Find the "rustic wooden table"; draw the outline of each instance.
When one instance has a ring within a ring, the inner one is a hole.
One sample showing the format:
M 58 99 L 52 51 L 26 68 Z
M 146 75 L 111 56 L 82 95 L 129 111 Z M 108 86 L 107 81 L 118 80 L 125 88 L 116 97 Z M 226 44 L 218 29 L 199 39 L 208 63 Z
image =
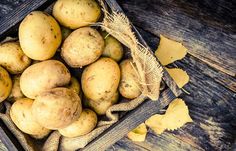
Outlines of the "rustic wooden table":
M 122 7 L 129 18 L 138 29 L 151 48 L 155 50 L 159 40 L 159 35 L 162 34 L 168 37 L 182 42 L 188 49 L 188 54 L 183 60 L 175 62 L 175 66 L 179 67 L 187 71 L 190 76 L 190 82 L 185 89 L 191 94 L 182 96 L 186 103 L 189 107 L 191 116 L 195 123 L 186 124 L 183 128 L 176 131 L 170 132 L 165 132 L 161 135 L 155 135 L 150 129 L 145 142 L 140 143 L 132 142 L 125 137 L 116 143 L 108 149 L 109 151 L 124 150 L 179 150 L 230 150 L 234 142 L 236 134 L 236 3 L 233 1 L 215 0 L 217 1 L 205 0 L 194 1 L 190 0 L 117 0 Z M 23 0 L 5 0 L 0 2 L 0 20 L 4 15 L 14 10 Z

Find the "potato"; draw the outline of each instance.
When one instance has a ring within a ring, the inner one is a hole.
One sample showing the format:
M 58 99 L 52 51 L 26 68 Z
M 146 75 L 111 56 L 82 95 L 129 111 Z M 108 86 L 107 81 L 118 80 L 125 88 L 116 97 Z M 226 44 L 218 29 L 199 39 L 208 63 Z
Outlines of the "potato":
M 66 137 L 76 137 L 87 134 L 93 130 L 96 126 L 97 122 L 97 117 L 96 113 L 89 109 L 84 109 L 81 114 L 79 118 L 74 122 L 68 126 L 64 128 L 60 129 L 59 130 L 60 134 Z
M 113 59 L 118 62 L 119 61 L 120 61 L 123 55 L 123 48 L 121 43 L 113 37 L 109 35 L 108 37 L 108 34 L 103 32 L 102 34 L 105 40 L 105 46 L 102 56 L 107 57 L 109 57 Z
M 113 59 L 107 58 L 102 58 L 85 68 L 82 74 L 81 83 L 84 94 L 87 98 L 92 100 L 95 101 L 103 101 L 109 99 L 114 95 L 117 90 L 119 84 L 120 78 L 120 70 L 118 65 Z
M 74 29 L 85 26 L 89 25 L 96 22 L 99 18 L 101 14 L 101 10 L 99 6 L 95 0 L 58 0 L 55 4 L 53 8 L 53 15 L 59 22 L 62 25 L 69 28 Z
M 9 101 L 14 102 L 19 99 L 22 98 L 24 98 L 25 97 L 20 88 L 20 75 L 15 75 L 12 80 L 13 84 L 11 92 L 8 98 Z
M 67 85 L 70 81 L 71 76 L 69 71 L 64 64 L 56 60 L 49 60 L 34 64 L 27 68 L 22 74 L 20 78 L 20 87 L 24 95 L 28 97 L 33 99 L 42 92 L 49 89 L 61 86 Z
M 80 86 L 79 82 L 75 77 L 71 77 L 71 81 L 70 82 L 68 86 L 67 84 L 67 88 L 68 88 L 74 91 L 78 94 L 80 94 Z
M 117 103 L 117 102 L 119 98 L 119 94 L 120 93 L 116 92 L 113 97 L 107 100 L 102 101 L 98 102 L 100 101 L 95 101 L 88 99 L 85 100 L 87 101 L 86 104 L 88 104 L 89 107 L 95 111 L 98 115 L 102 115 L 106 114 L 106 112 L 110 106 L 111 107 L 113 104 Z
M 0 66 L 0 102 L 4 101 L 9 95 L 11 91 L 12 87 L 12 81 L 8 73 L 5 69 Z
M 74 91 L 67 88 L 59 87 L 61 88 L 55 88 L 45 91 L 41 93 L 36 98 L 32 106 L 32 112 L 34 117 L 39 124 L 49 129 L 58 129 L 63 128 L 69 125 L 75 121 L 80 115 L 82 111 L 82 107 L 80 98 Z
M 55 53 L 57 49 L 60 45 L 62 38 L 60 27 L 56 21 L 53 17 L 44 12 L 38 11 L 34 11 L 27 15 L 21 23 L 19 29 L 19 37 L 20 45 L 24 53 L 30 58 L 36 60 L 46 60 L 54 56 Z
M 0 45 L 0 65 L 6 69 L 12 74 L 15 74 L 22 73 L 26 67 L 27 68 L 30 65 L 31 61 L 31 59 L 26 56 L 23 52 L 18 42 L 7 42 Z
M 48 129 L 43 127 L 37 123 L 35 119 L 32 115 L 31 109 L 33 102 L 34 101 L 28 98 L 21 98 L 23 99 L 18 99 L 11 107 L 10 112 L 10 116 L 15 125 L 23 132 L 31 135 L 35 135 L 46 136 L 51 131 Z
M 119 87 L 119 91 L 122 96 L 129 99 L 133 99 L 137 97 L 141 94 L 140 85 L 138 82 L 138 76 L 134 68 L 135 66 L 132 61 L 131 59 L 126 59 L 128 60 L 124 60 L 120 63 L 121 75 L 121 79 Z M 133 63 L 133 67 L 132 65 Z
M 84 27 L 76 30 L 72 32 L 64 42 L 62 47 L 61 54 L 62 57 L 70 67 L 81 67 L 89 64 L 97 60 L 101 55 L 103 51 L 104 47 L 104 41 L 102 37 L 99 33 L 99 32 L 94 29 L 90 27 Z

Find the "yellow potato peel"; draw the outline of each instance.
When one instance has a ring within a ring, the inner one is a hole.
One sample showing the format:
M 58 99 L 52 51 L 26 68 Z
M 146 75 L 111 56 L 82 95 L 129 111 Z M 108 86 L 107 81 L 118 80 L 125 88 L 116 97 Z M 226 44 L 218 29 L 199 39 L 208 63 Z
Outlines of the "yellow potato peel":
M 190 78 L 189 77 L 189 76 L 186 71 L 182 70 L 183 69 L 176 68 L 168 69 L 170 68 L 165 68 L 170 75 L 176 83 L 179 88 L 181 88 L 186 84 L 188 83 Z
M 146 141 L 145 140 L 147 132 L 147 129 L 145 124 L 143 123 L 141 124 L 137 127 L 128 133 L 127 136 L 130 140 L 138 142 Z
M 156 50 L 155 54 L 158 59 L 163 66 L 164 64 L 164 66 L 174 62 L 174 61 L 179 60 L 183 58 L 184 58 L 187 53 L 187 48 L 182 45 L 181 43 L 171 40 L 167 38 L 162 35 L 160 35 L 160 43 L 157 50 Z
M 156 114 L 151 117 L 147 120 L 145 122 L 146 125 L 152 129 L 155 133 L 160 134 L 166 130 L 175 130 L 181 127 L 187 123 L 188 122 L 192 122 L 192 120 L 190 116 L 189 117 L 189 112 L 188 108 L 185 103 L 182 99 L 176 98 L 176 99 L 172 101 L 167 109 L 165 114 L 163 115 Z

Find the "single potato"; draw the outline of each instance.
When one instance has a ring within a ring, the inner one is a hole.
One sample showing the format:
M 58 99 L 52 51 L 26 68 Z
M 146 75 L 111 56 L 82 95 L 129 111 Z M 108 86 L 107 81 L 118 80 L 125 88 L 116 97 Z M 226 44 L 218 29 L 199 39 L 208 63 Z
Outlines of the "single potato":
M 102 37 L 97 30 L 94 29 L 90 27 L 84 27 L 76 30 L 72 32 L 64 42 L 62 46 L 61 55 L 62 57 L 69 66 L 77 68 L 78 67 L 82 67 L 91 63 L 97 60 L 101 55 L 103 51 L 104 47 L 104 41 Z
M 12 88 L 11 92 L 8 98 L 8 99 L 10 102 L 14 102 L 19 99 L 22 98 L 24 98 L 25 97 L 20 88 L 20 75 L 15 75 L 12 80 L 13 85 Z
M 135 68 L 135 66 L 131 59 L 126 59 L 128 60 L 124 60 L 120 63 L 121 75 L 121 79 L 119 87 L 119 91 L 122 96 L 129 99 L 133 99 L 137 97 L 141 94 L 141 90 L 140 85 L 138 82 L 138 76 L 134 68 Z
M 48 60 L 38 63 L 34 64 L 27 68 L 22 74 L 20 78 L 20 87 L 23 93 L 23 94 L 29 98 L 35 99 L 37 95 L 46 90 L 48 90 L 52 88 L 63 86 L 69 84 L 71 77 L 69 70 L 68 70 L 64 64 L 56 60 Z
M 75 77 L 71 77 L 71 80 L 68 86 L 66 87 L 74 91 L 78 94 L 80 94 L 80 86 L 79 82 Z
M 95 101 L 88 99 L 84 100 L 88 102 L 85 103 L 89 105 L 88 106 L 92 109 L 99 115 L 105 115 L 107 110 L 110 108 L 108 107 L 110 107 L 116 103 L 117 103 L 117 102 L 119 98 L 119 94 L 117 91 L 114 96 L 111 96 L 113 97 L 109 99 L 104 101 Z
M 57 49 L 60 45 L 62 40 L 62 37 L 60 27 L 54 18 L 48 14 L 44 12 L 38 11 L 34 11 L 27 15 L 21 23 L 19 29 L 19 37 L 20 45 L 24 53 L 30 58 L 36 60 L 46 60 L 54 56 L 55 53 Z
M 61 88 L 54 88 L 43 92 L 38 95 L 35 100 L 32 106 L 32 110 L 33 116 L 39 124 L 46 128 L 55 130 L 56 129 L 60 129 L 66 127 L 75 121 L 80 115 L 82 111 L 82 107 L 80 97 L 74 91 L 67 88 L 59 87 Z
M 31 61 L 31 59 L 26 56 L 23 52 L 21 48 L 19 43 L 17 42 L 7 42 L 0 45 L 0 65 L 6 69 L 12 74 L 15 74 L 22 73 L 24 70 L 26 68 L 30 65 Z
M 10 112 L 10 116 L 15 125 L 23 132 L 27 134 L 34 135 L 39 135 L 42 137 L 48 135 L 50 131 L 49 129 L 43 127 L 37 123 L 35 119 L 32 115 L 31 109 L 33 102 L 33 100 L 27 98 L 23 98 L 18 100 L 11 106 Z
M 81 136 L 87 134 L 93 130 L 96 126 L 97 122 L 97 117 L 96 113 L 89 109 L 84 109 L 81 114 L 79 118 L 71 124 L 65 128 L 59 129 L 60 134 L 61 134 L 66 137 L 76 137 Z
M 0 102 L 4 101 L 10 94 L 12 87 L 12 81 L 10 76 L 6 70 L 0 66 Z
M 109 58 L 101 58 L 95 62 L 85 68 L 82 74 L 81 83 L 82 89 L 86 97 L 94 101 L 103 101 L 109 99 L 114 95 L 117 90 L 119 84 L 120 78 L 120 70 L 118 65 L 113 59 Z
M 53 8 L 53 15 L 59 22 L 62 25 L 69 28 L 74 29 L 92 24 L 93 23 L 97 22 L 101 14 L 101 10 L 99 5 L 98 4 L 95 0 L 58 0 L 55 4 Z
M 123 55 L 123 48 L 121 43 L 116 39 L 110 35 L 107 34 L 109 33 L 103 32 L 102 31 L 102 35 L 104 38 L 105 42 L 105 46 L 102 56 L 107 57 L 109 57 L 113 59 L 118 62 L 120 61 Z

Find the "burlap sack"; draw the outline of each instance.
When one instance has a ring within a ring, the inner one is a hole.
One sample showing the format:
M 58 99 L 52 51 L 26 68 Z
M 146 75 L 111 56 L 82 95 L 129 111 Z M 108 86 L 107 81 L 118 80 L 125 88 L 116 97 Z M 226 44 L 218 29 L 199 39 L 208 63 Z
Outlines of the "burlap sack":
M 134 68 L 138 76 L 138 81 L 141 86 L 142 94 L 135 99 L 128 102 L 119 103 L 112 106 L 106 111 L 107 120 L 103 121 L 99 121 L 97 127 L 93 131 L 86 135 L 78 137 L 72 138 L 68 138 L 61 136 L 57 131 L 53 131 L 41 147 L 37 147 L 37 140 L 31 138 L 27 135 L 22 133 L 14 124 L 11 120 L 9 116 L 10 103 L 5 103 L 7 109 L 5 114 L 1 113 L 0 117 L 4 122 L 11 132 L 14 134 L 25 150 L 29 151 L 38 150 L 50 151 L 63 150 L 74 150 L 82 148 L 88 144 L 92 140 L 113 124 L 119 120 L 119 111 L 129 111 L 135 108 L 142 103 L 145 99 L 149 98 L 153 100 L 157 100 L 159 96 L 161 79 L 162 77 L 162 68 L 153 55 L 150 50 L 142 45 L 136 38 L 132 30 L 131 24 L 125 15 L 121 13 L 113 12 L 109 12 L 106 6 L 102 0 L 99 0 L 104 12 L 104 17 L 103 22 L 95 24 L 100 27 L 104 30 L 106 30 L 109 34 L 113 36 L 130 49 L 133 61 L 136 66 L 132 68 Z

